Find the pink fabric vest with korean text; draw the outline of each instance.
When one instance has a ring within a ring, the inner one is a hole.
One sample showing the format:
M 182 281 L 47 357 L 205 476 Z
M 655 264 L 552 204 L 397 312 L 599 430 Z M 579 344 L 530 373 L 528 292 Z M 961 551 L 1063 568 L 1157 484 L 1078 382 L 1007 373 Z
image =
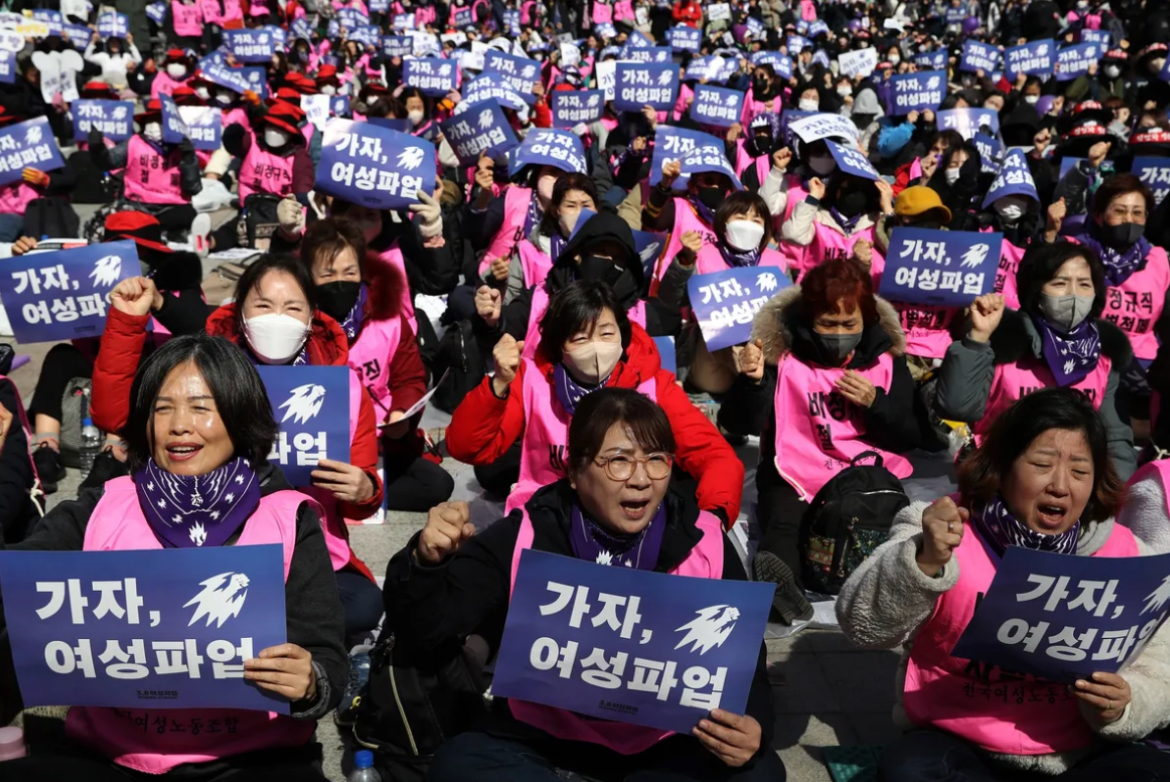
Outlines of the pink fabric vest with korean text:
M 484 255 L 480 260 L 479 273 L 481 277 L 488 269 L 493 258 L 509 258 L 515 247 L 524 237 L 524 229 L 530 203 L 535 195 L 530 188 L 511 186 L 505 192 L 504 214 L 502 224 L 490 243 Z
M 598 2 L 592 2 L 592 21 L 594 25 L 602 23 L 612 23 L 613 19 L 613 10 L 610 5 Z
M 735 162 L 737 175 L 742 181 L 743 175 L 749 167 L 755 166 L 759 185 L 762 186 L 770 170 L 772 161 L 770 155 L 762 155 L 758 157 L 752 157 L 746 149 L 745 141 L 741 138 L 736 141 L 737 149 Z
M 204 723 L 234 721 L 235 732 L 146 734 L 119 709 L 74 706 L 67 715 L 66 730 L 70 738 L 99 752 L 119 765 L 150 774 L 164 774 L 182 764 L 205 763 L 251 751 L 302 746 L 312 738 L 316 723 L 267 712 L 232 709 L 193 709 L 160 711 L 160 715 L 185 721 L 199 717 Z M 85 551 L 150 550 L 163 548 L 141 510 L 132 477 L 125 476 L 109 480 L 86 528 L 83 547 Z M 295 547 L 297 512 L 306 501 L 320 513 L 316 503 L 297 492 L 284 490 L 262 497 L 258 508 L 244 524 L 236 545 L 281 544 L 284 574 L 287 579 Z
M 525 287 L 542 286 L 552 267 L 552 259 L 529 240 L 523 238 L 516 247 L 524 276 Z
M 994 287 L 994 291 L 1003 295 L 1005 299 L 1005 307 L 1012 309 L 1019 309 L 1020 304 L 1016 276 L 1020 262 L 1025 252 L 1024 248 L 1019 248 L 1005 239 L 1001 246 L 1001 257 L 997 269 Z
M 242 205 L 251 194 L 260 193 L 283 197 L 292 194 L 293 155 L 283 156 L 275 154 L 262 148 L 254 135 L 248 150 L 241 165 L 239 177 L 239 200 Z
M 717 240 L 712 227 L 706 225 L 698 216 L 687 198 L 673 197 L 675 215 L 673 225 L 666 246 L 657 263 L 653 283 L 654 291 L 682 247 L 682 236 L 689 231 L 696 231 L 702 235 L 702 244 L 697 256 L 700 265 L 706 256 L 708 265 L 722 262 L 722 257 L 715 245 Z
M 618 22 L 625 22 L 634 20 L 635 16 L 632 0 L 617 0 L 614 6 L 614 19 Z
M 386 420 L 392 408 L 392 396 L 390 386 L 390 369 L 401 338 L 401 319 L 395 317 L 383 320 L 365 320 L 356 340 L 350 347 L 348 361 L 350 367 L 355 371 L 374 402 L 376 422 L 380 424 Z
M 741 111 L 740 122 L 745 131 L 749 128 L 750 122 L 759 114 L 771 112 L 778 115 L 782 113 L 783 109 L 782 97 L 778 95 L 770 101 L 763 101 L 754 99 L 753 87 L 749 87 L 745 96 L 743 107 Z
M 845 368 L 810 366 L 789 352 L 780 359 L 774 404 L 775 426 L 775 465 L 780 476 L 798 491 L 803 501 L 810 501 L 827 482 L 862 453 L 872 451 L 881 455 L 885 467 L 902 480 L 913 474 L 910 462 L 902 456 L 882 449 L 866 440 L 865 410 L 845 399 L 836 388 L 836 383 L 844 374 Z M 892 384 L 894 360 L 889 353 L 883 353 L 873 365 L 855 371 L 888 393 Z
M 173 80 L 165 71 L 161 70 L 156 74 L 151 86 L 150 98 L 158 100 L 159 94 L 171 96 L 177 87 L 186 86 L 191 76 L 183 80 Z
M 522 392 L 525 417 L 525 429 L 523 434 L 519 478 L 509 495 L 505 507 L 506 512 L 522 506 L 537 490 L 566 476 L 564 461 L 567 457 L 568 430 L 571 417 L 555 396 L 551 384 L 534 361 L 526 358 Z M 637 386 L 636 391 L 657 402 L 655 378 L 651 378 Z
M 194 37 L 202 35 L 202 29 L 203 17 L 200 5 L 195 3 L 189 5 L 177 0 L 172 0 L 171 6 L 174 30 L 176 35 L 183 37 Z
M 127 150 L 127 163 L 124 178 L 124 195 L 130 200 L 142 203 L 172 205 L 185 204 L 190 201 L 182 195 L 180 184 L 180 171 L 177 162 L 171 163 L 171 156 L 161 154 L 138 134 L 129 138 Z
M 390 266 L 399 277 L 400 291 L 400 312 L 404 315 L 416 334 L 418 333 L 417 319 L 404 262 L 404 256 L 396 239 L 389 248 L 379 253 L 379 259 Z
M 798 264 L 791 264 L 801 270 L 797 282 L 801 281 L 805 273 L 826 260 L 841 257 L 851 257 L 854 244 L 861 238 L 875 244 L 875 226 L 871 225 L 848 236 L 829 226 L 817 221 L 815 225 L 815 236 L 807 248 L 789 244 L 793 253 L 803 256 Z M 872 252 L 872 258 L 870 270 L 874 290 L 880 290 L 881 275 L 884 269 L 884 257 L 874 245 Z
M 0 213 L 9 214 L 24 215 L 30 202 L 41 197 L 39 191 L 24 181 L 19 180 L 8 185 L 0 186 Z
M 522 357 L 530 359 L 534 358 L 540 337 L 539 324 L 548 306 L 549 297 L 544 285 L 539 285 L 533 292 L 528 325 Z M 630 320 L 645 328 L 646 320 L 645 300 L 641 300 L 626 313 Z
M 945 730 L 991 752 L 1015 755 L 1041 755 L 1084 748 L 1093 741 L 1093 733 L 1081 715 L 1077 700 L 1064 685 L 1028 678 L 995 679 L 980 677 L 968 660 L 952 657 L 951 652 L 973 616 L 979 598 L 987 593 L 998 567 L 974 528 L 968 529 L 954 555 L 961 573 L 956 585 L 939 596 L 934 613 L 915 638 L 907 664 L 903 700 L 906 715 L 917 725 Z M 1115 523 L 1109 539 L 1093 557 L 1138 557 L 1138 546 L 1132 532 Z M 1050 629 L 1054 636 L 1061 629 L 1055 627 Z
M 603 746 L 622 755 L 631 755 L 643 752 L 675 733 L 625 723 L 591 718 L 566 710 L 515 699 L 507 699 L 509 709 L 516 718 L 560 739 L 589 742 Z M 723 575 L 724 546 L 722 526 L 717 516 L 701 510 L 696 525 L 703 536 L 682 562 L 668 573 L 673 575 L 720 580 Z M 522 521 L 514 549 L 511 570 L 510 595 L 514 588 L 522 551 L 532 547 L 535 535 L 532 523 L 526 511 L 522 509 Z
M 1165 249 L 1153 245 L 1147 256 L 1144 268 L 1132 274 L 1122 285 L 1108 288 L 1106 294 L 1106 305 L 1102 317 L 1118 326 L 1130 339 L 1135 358 L 1149 361 L 1156 357 L 1159 345 L 1154 327 L 1161 316 L 1167 292 L 1170 288 L 1170 266 Z
M 954 340 L 950 332 L 951 325 L 959 311 L 959 308 L 928 305 L 921 305 L 897 302 L 891 302 L 899 314 L 901 325 L 906 337 L 906 354 L 925 358 L 940 359 L 944 357 L 947 349 Z
M 1057 387 L 1055 378 L 1043 359 L 1028 357 L 1013 363 L 996 365 L 988 401 L 983 418 L 974 425 L 974 432 L 981 437 L 990 430 L 992 424 L 1002 412 L 1024 396 L 1038 390 Z M 1085 396 L 1092 404 L 1095 409 L 1100 409 L 1107 386 L 1112 361 L 1103 354 L 1098 359 L 1097 366 L 1080 381 L 1069 387 Z
M 696 273 L 701 275 L 726 270 L 732 267 L 727 265 L 717 248 L 714 253 L 701 253 L 696 264 Z M 759 262 L 755 268 L 777 268 L 787 275 L 787 260 L 783 254 L 769 247 L 765 247 L 762 251 Z

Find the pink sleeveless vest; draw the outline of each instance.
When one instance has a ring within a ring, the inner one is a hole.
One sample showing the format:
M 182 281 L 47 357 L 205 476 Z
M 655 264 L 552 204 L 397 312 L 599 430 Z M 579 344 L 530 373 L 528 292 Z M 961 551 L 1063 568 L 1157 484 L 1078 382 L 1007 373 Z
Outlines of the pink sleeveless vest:
M 203 21 L 207 24 L 214 24 L 222 26 L 223 16 L 220 9 L 218 0 L 201 0 L 201 4 Z
M 350 347 L 348 364 L 356 372 L 362 384 L 369 393 L 377 409 L 376 416 L 378 422 L 384 422 L 392 410 L 392 399 L 389 369 L 393 361 L 401 336 L 401 321 L 397 317 L 384 320 L 365 320 L 356 340 Z
M 528 325 L 522 357 L 530 359 L 534 358 L 540 337 L 539 324 L 548 306 L 549 300 L 548 294 L 542 284 L 534 289 L 531 306 Z M 640 299 L 636 305 L 628 311 L 627 315 L 631 321 L 645 328 L 646 320 L 645 300 Z
M 991 680 L 978 676 L 969 661 L 951 656 L 951 651 L 972 618 L 979 597 L 988 591 L 998 566 L 973 528 L 969 530 L 954 553 L 960 569 L 960 578 L 954 587 L 940 595 L 934 613 L 914 640 L 906 671 L 903 701 L 907 716 L 916 724 L 946 730 L 988 751 L 1016 755 L 1040 755 L 1083 748 L 1091 742 L 1094 735 L 1080 713 L 1077 700 L 1049 682 L 1031 679 Z M 1108 541 L 1093 557 L 1133 557 L 1139 555 L 1136 540 L 1129 530 L 1116 523 Z M 969 694 L 973 689 L 996 687 L 997 697 L 985 698 Z
M 997 269 L 994 290 L 1004 296 L 1006 308 L 1019 309 L 1019 297 L 1016 276 L 1020 261 L 1026 251 L 1022 248 L 1017 247 L 1005 239 L 1001 246 L 1001 258 Z
M 793 264 L 801 270 L 797 283 L 801 281 L 805 273 L 826 260 L 851 257 L 854 244 L 862 239 L 875 243 L 875 229 L 873 225 L 847 236 L 833 228 L 817 221 L 815 225 L 815 235 L 811 243 L 806 247 L 792 245 L 791 252 L 803 256 L 799 264 Z M 870 273 L 873 280 L 874 290 L 880 289 L 881 276 L 884 269 L 884 257 L 874 245 Z
M 523 435 L 519 477 L 508 497 L 505 508 L 506 512 L 522 506 L 538 489 L 566 476 L 564 461 L 567 457 L 568 429 L 571 417 L 556 398 L 551 386 L 534 361 L 526 358 L 522 394 L 525 416 L 525 429 Z M 657 402 L 656 380 L 652 378 L 638 385 L 636 391 Z
M 996 365 L 984 417 L 975 424 L 974 431 L 979 436 L 985 435 L 990 429 L 992 424 L 1001 413 L 1022 397 L 1037 390 L 1056 387 L 1056 381 L 1046 363 L 1041 359 L 1029 357 L 1014 363 Z M 1099 357 L 1097 367 L 1071 388 L 1081 393 L 1092 403 L 1095 409 L 1100 409 L 1106 389 L 1112 361 L 1103 354 Z
M 634 20 L 635 14 L 631 0 L 617 0 L 614 9 L 614 17 L 617 22 L 624 22 Z
M 529 240 L 525 238 L 516 246 L 524 276 L 524 282 L 526 287 L 542 286 L 552 267 L 552 259 Z
M 524 237 L 524 228 L 531 199 L 536 197 L 530 188 L 511 186 L 504 193 L 505 198 L 503 222 L 480 261 L 479 272 L 481 276 L 487 271 L 493 258 L 509 258 L 515 247 Z
M 736 140 L 736 172 L 742 181 L 744 172 L 754 165 L 756 169 L 759 185 L 762 186 L 770 170 L 772 161 L 770 155 L 762 155 L 758 157 L 753 157 L 747 152 L 745 140 L 741 138 Z
M 400 310 L 417 335 L 418 329 L 415 310 L 404 263 L 404 257 L 397 240 L 386 250 L 381 252 L 378 257 L 395 269 L 400 278 L 401 287 Z
M 686 198 L 673 197 L 675 213 L 674 222 L 664 250 L 658 260 L 653 283 L 655 291 L 673 260 L 682 248 L 682 236 L 689 231 L 696 231 L 702 235 L 702 245 L 697 255 L 699 266 L 703 265 L 706 258 L 708 268 L 713 265 L 717 268 L 724 262 L 716 246 L 717 241 L 712 227 L 705 224 Z
M 680 84 L 678 96 L 672 110 L 672 120 L 679 123 L 687 113 L 694 96 L 694 92 L 692 88 L 685 84 Z M 727 132 L 720 128 L 717 133 L 711 134 L 718 136 Z
M 874 451 L 882 456 L 885 467 L 902 480 L 913 474 L 910 462 L 900 455 L 885 451 L 866 441 L 865 411 L 847 400 L 838 392 L 834 383 L 844 375 L 844 368 L 812 367 L 790 353 L 781 357 L 776 385 L 774 416 L 776 421 L 775 464 L 779 475 L 799 493 L 802 500 L 810 501 L 825 483 L 850 464 L 852 459 L 867 451 Z M 894 360 L 885 352 L 873 365 L 856 371 L 876 386 L 888 392 L 892 383 Z
M 802 19 L 807 22 L 812 22 L 817 20 L 817 14 L 816 5 L 810 0 L 801 0 L 800 4 L 801 16 Z
M 592 21 L 594 25 L 605 23 L 612 23 L 613 19 L 613 10 L 611 6 L 607 4 L 596 2 L 592 2 Z
M 280 156 L 262 148 L 254 136 L 241 166 L 239 181 L 239 198 L 241 205 L 252 193 L 260 193 L 284 197 L 292 193 L 293 156 Z
M 182 37 L 193 37 L 202 35 L 202 14 L 199 4 L 188 5 L 176 0 L 172 0 L 171 7 L 175 34 Z
M 716 248 L 714 253 L 701 253 L 696 265 L 696 274 L 706 274 L 726 270 L 732 267 L 727 265 L 720 252 Z M 761 253 L 760 259 L 756 268 L 763 268 L 767 267 L 776 268 L 787 274 L 787 260 L 783 254 L 769 247 L 765 247 Z
M 222 112 L 222 126 L 225 131 L 231 124 L 239 124 L 251 133 L 250 122 L 246 111 L 241 107 L 235 107 Z
M 185 763 L 204 763 L 255 750 L 302 746 L 312 738 L 316 723 L 265 712 L 231 709 L 166 710 L 159 713 L 169 717 L 202 718 L 204 722 L 233 720 L 237 731 L 195 735 L 188 733 L 145 734 L 115 708 L 77 707 L 70 709 L 65 726 L 70 737 L 112 759 L 117 764 L 150 774 L 163 774 Z M 91 516 L 84 536 L 84 551 L 159 549 L 163 548 L 141 511 L 132 478 L 126 476 L 110 480 Z M 294 491 L 278 491 L 262 498 L 257 511 L 246 521 L 236 545 L 281 544 L 283 551 L 284 577 L 288 577 L 296 540 L 296 516 L 301 503 L 317 504 Z
M 0 213 L 22 215 L 26 213 L 29 203 L 41 197 L 39 192 L 33 187 L 24 181 L 19 180 L 11 184 L 0 187 Z
M 899 313 L 901 325 L 906 337 L 906 351 L 907 355 L 936 359 L 943 358 L 949 345 L 954 341 L 949 329 L 958 312 L 958 308 L 927 305 L 919 305 L 891 302 Z
M 1162 314 L 1166 293 L 1170 288 L 1170 263 L 1165 249 L 1157 246 L 1152 246 L 1143 269 L 1134 273 L 1120 286 L 1107 288 L 1106 305 L 1102 317 L 1118 326 L 1130 339 L 1135 358 L 1145 360 L 1154 360 L 1158 351 L 1158 340 L 1153 328 Z
M 129 139 L 127 151 L 127 162 L 124 180 L 124 192 L 127 199 L 141 203 L 175 205 L 188 203 L 189 199 L 183 197 L 180 186 L 180 172 L 177 164 L 171 165 L 168 156 L 159 154 L 149 143 L 136 134 Z
M 221 23 L 225 23 L 238 22 L 242 22 L 243 18 L 242 6 L 239 0 L 222 0 L 224 10 L 221 19 Z
M 747 129 L 752 119 L 760 114 L 770 112 L 780 115 L 783 110 L 783 102 L 780 94 L 770 101 L 755 100 L 753 88 L 749 87 L 746 93 L 741 113 L 740 122 L 743 128 Z
M 434 24 L 437 18 L 437 11 L 434 6 L 426 6 L 415 9 L 415 15 L 416 27 L 420 28 L 428 24 Z
M 181 80 L 174 80 L 164 71 L 159 71 L 152 82 L 150 95 L 152 99 L 158 99 L 160 95 L 172 95 L 175 89 L 181 86 L 185 86 L 190 79 L 190 75 L 187 79 Z
M 566 710 L 515 699 L 507 699 L 509 708 L 516 719 L 536 727 L 557 738 L 598 744 L 620 754 L 631 755 L 640 753 L 674 734 L 669 731 L 588 717 Z M 723 574 L 723 533 L 719 518 L 708 512 L 702 510 L 696 523 L 702 534 L 700 541 L 677 567 L 669 572 L 673 575 L 720 580 Z M 514 550 L 511 571 L 511 584 L 513 590 L 519 567 L 521 552 L 532 547 L 534 536 L 534 529 L 526 511 L 522 509 L 522 520 Z

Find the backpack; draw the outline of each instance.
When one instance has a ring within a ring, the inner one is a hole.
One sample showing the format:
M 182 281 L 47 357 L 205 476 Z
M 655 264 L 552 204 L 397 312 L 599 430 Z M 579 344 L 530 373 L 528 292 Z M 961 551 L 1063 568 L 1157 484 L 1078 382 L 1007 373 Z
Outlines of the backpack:
M 271 238 L 279 227 L 277 209 L 282 197 L 264 193 L 253 193 L 248 196 L 242 207 L 242 216 L 237 225 L 237 235 L 239 246 L 265 251 L 269 249 Z
M 91 380 L 87 378 L 74 378 L 67 381 L 62 400 L 62 415 L 59 440 L 60 454 L 63 464 L 68 467 L 78 468 L 80 464 L 81 428 L 83 419 L 90 417 L 89 403 L 91 390 Z
M 800 529 L 800 549 L 802 556 L 802 576 L 805 589 L 835 596 L 849 576 L 874 550 L 888 539 L 890 528 L 897 513 L 910 504 L 899 478 L 884 467 L 881 456 L 871 450 L 855 457 L 849 466 L 836 475 L 816 494 L 802 518 Z M 874 465 L 858 465 L 859 461 L 872 456 Z

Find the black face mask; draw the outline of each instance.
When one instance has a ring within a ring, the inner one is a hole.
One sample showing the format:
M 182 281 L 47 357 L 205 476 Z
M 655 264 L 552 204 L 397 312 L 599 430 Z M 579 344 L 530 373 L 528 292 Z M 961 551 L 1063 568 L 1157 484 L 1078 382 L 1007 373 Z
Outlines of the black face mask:
M 838 212 L 847 217 L 851 218 L 862 212 L 867 211 L 868 201 L 868 196 L 863 192 L 853 191 L 842 191 L 838 193 L 834 205 Z
M 1103 243 L 1115 249 L 1125 249 L 1135 244 L 1143 236 L 1145 225 L 1131 222 L 1125 222 L 1114 226 L 1108 225 L 1101 225 L 1100 230 Z
M 725 198 L 725 194 L 722 189 L 716 186 L 697 187 L 697 200 L 710 209 L 714 210 L 718 208 Z
M 361 286 L 361 282 L 347 281 L 337 281 L 316 286 L 316 291 L 319 309 L 340 323 L 344 322 L 357 301 Z
M 621 263 L 608 258 L 587 254 L 583 258 L 577 269 L 577 277 L 582 280 L 599 281 L 606 283 L 614 292 L 619 301 L 625 301 L 637 298 L 637 283 L 632 273 Z
M 755 149 L 762 155 L 770 155 L 774 150 L 775 146 L 773 138 L 768 135 L 758 135 L 753 137 Z
M 754 78 L 752 82 L 753 92 L 757 97 L 762 94 L 766 94 L 770 85 L 766 79 Z

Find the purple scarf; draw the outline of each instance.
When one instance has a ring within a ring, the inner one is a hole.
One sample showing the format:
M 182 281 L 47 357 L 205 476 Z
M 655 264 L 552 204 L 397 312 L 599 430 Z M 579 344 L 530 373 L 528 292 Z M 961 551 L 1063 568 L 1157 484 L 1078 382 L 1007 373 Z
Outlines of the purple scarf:
M 584 386 L 573 379 L 562 363 L 557 363 L 554 368 L 553 384 L 556 395 L 562 406 L 571 416 L 575 413 L 575 409 L 580 400 L 590 393 L 604 387 L 609 379 L 609 375 L 596 386 Z
M 701 220 L 708 226 L 714 225 L 714 210 L 710 209 L 693 195 L 687 195 L 688 201 L 695 209 Z
M 718 241 L 717 246 L 725 263 L 731 268 L 754 267 L 758 265 L 763 250 L 759 248 L 747 251 L 740 251 L 732 247 L 726 241 Z
M 1063 554 L 1075 554 L 1079 538 L 1079 520 L 1068 530 L 1059 534 L 1051 535 L 1035 532 L 1016 519 L 1003 503 L 998 494 L 986 506 L 971 513 L 971 521 L 982 538 L 1001 558 L 1008 546 L 1013 545 L 1035 550 Z
M 535 227 L 538 226 L 543 218 L 543 210 L 540 205 L 539 197 L 534 188 L 532 192 L 524 223 L 522 236 L 526 237 L 530 236 Z
M 254 512 L 260 503 L 260 486 L 256 475 L 243 457 L 238 457 L 208 474 L 199 476 L 182 476 L 163 471 L 152 458 L 133 477 L 140 506 L 152 529 L 164 547 L 182 548 L 224 545 Z
M 355 303 L 340 325 L 350 341 L 354 340 L 361 328 L 365 305 L 368 298 L 368 285 L 363 282 L 360 286 Z M 305 353 L 303 347 L 298 358 Z
M 1101 353 L 1099 333 L 1095 325 L 1087 319 L 1066 334 L 1057 330 L 1044 318 L 1034 315 L 1032 319 L 1041 337 L 1044 360 L 1055 378 L 1058 387 L 1066 387 L 1076 384 L 1096 368 Z
M 1143 236 L 1133 245 L 1125 250 L 1119 250 L 1104 244 L 1095 236 L 1095 225 L 1090 220 L 1089 231 L 1076 237 L 1077 241 L 1093 249 L 1099 256 L 1105 268 L 1105 282 L 1111 287 L 1120 286 L 1135 272 L 1141 267 L 1151 249 L 1149 241 Z
M 859 212 L 851 218 L 847 218 L 838 211 L 835 206 L 830 206 L 828 210 L 834 219 L 843 230 L 847 236 L 852 235 L 857 225 L 865 214 L 864 210 Z
M 639 532 L 632 535 L 618 535 L 607 531 L 583 513 L 579 505 L 574 503 L 571 514 L 570 540 L 575 556 L 579 559 L 604 565 L 621 566 L 653 572 L 656 567 L 666 525 L 664 504 L 660 504 L 649 524 Z

